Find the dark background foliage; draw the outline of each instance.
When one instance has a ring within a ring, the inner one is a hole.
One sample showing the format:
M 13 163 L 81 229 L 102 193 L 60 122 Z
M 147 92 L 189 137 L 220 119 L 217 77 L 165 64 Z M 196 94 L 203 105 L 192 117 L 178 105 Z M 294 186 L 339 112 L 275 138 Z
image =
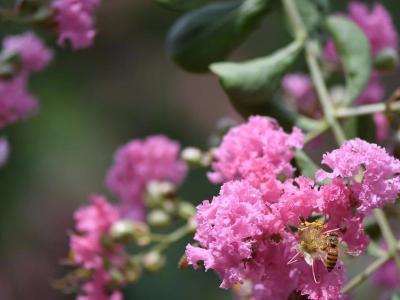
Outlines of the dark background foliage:
M 2 133 L 9 138 L 12 149 L 10 160 L 0 172 L 0 300 L 73 299 L 51 289 L 50 282 L 64 273 L 58 263 L 67 253 L 67 228 L 72 228 L 72 212 L 85 202 L 91 193 L 106 193 L 104 178 L 115 148 L 131 139 L 161 132 L 188 145 L 206 147 L 209 135 L 220 117 L 227 116 L 240 120 L 213 76 L 189 74 L 179 69 L 167 56 L 165 50 L 165 37 L 169 28 L 178 16 L 176 12 L 169 11 L 149 1 L 139 0 L 104 1 L 98 16 L 98 36 L 93 48 L 74 52 L 67 49 L 57 49 L 54 63 L 44 72 L 32 77 L 30 88 L 40 100 L 40 111 L 32 118 L 8 128 Z M 168 251 L 170 258 L 166 269 L 155 275 L 149 274 L 127 291 L 128 299 L 163 299 L 167 300 L 192 299 L 230 299 L 230 294 L 218 288 L 218 278 L 211 272 L 177 271 L 176 263 L 187 241 L 183 241 Z M 278 15 L 274 14 L 264 21 L 261 26 L 230 58 L 237 60 L 264 55 L 285 44 L 289 38 Z M 209 184 L 201 171 L 193 173 L 181 192 L 194 203 L 210 198 L 217 189 Z M 24 31 L 27 27 L 1 23 L 0 37 Z M 397 21 L 400 16 L 400 4 L 395 1 L 382 1 Z M 366 287 L 357 299 L 378 299 L 370 291 L 372 287 Z M 388 92 L 397 86 L 400 73 L 387 79 Z M 337 9 L 345 7 L 347 1 L 332 1 Z M 54 45 L 54 36 L 43 34 L 49 45 Z M 360 267 L 360 263 L 349 269 L 349 273 L 354 274 Z

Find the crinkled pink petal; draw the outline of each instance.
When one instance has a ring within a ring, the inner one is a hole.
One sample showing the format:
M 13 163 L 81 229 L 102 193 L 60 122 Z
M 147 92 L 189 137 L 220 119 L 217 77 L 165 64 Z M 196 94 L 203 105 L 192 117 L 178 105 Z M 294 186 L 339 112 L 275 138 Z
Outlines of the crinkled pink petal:
M 279 183 L 275 183 L 277 175 L 291 176 L 294 170 L 290 163 L 294 156 L 296 149 L 302 148 L 303 144 L 303 134 L 299 129 L 294 128 L 292 134 L 286 134 L 275 120 L 271 118 L 258 116 L 249 117 L 249 122 L 233 128 L 225 135 L 221 144 L 214 152 L 215 160 L 212 165 L 213 171 L 208 174 L 209 179 L 214 183 L 223 183 L 232 180 L 239 180 L 244 179 L 251 183 L 254 187 L 263 188 L 266 198 L 271 198 L 280 193 L 279 188 Z
M 386 150 L 375 144 L 371 144 L 359 139 L 353 139 L 345 143 L 338 149 L 324 155 L 322 163 L 329 167 L 332 171 L 328 172 L 323 170 L 319 170 L 316 175 L 317 179 L 321 181 L 328 178 L 332 179 L 337 178 L 350 181 L 352 192 L 359 205 L 357 209 L 359 212 L 365 214 L 374 208 L 382 207 L 386 204 L 391 203 L 396 199 L 400 191 L 400 161 L 389 155 Z M 362 182 L 358 182 L 358 177 L 362 174 Z

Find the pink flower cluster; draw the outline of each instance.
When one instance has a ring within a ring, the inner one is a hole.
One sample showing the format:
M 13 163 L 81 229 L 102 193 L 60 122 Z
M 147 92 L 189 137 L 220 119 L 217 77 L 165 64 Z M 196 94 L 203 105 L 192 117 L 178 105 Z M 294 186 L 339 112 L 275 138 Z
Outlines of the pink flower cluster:
M 95 11 L 100 4 L 100 0 L 54 0 L 52 3 L 52 7 L 55 11 L 55 15 L 54 17 L 56 22 L 59 35 L 58 41 L 59 45 L 64 47 L 69 41 L 74 49 L 87 48 L 91 46 L 96 35 L 94 15 Z
M 188 245 L 186 252 L 189 263 L 196 267 L 203 264 L 206 269 L 214 269 L 222 279 L 221 288 L 229 288 L 233 285 L 251 281 L 253 290 L 252 300 L 275 299 L 286 299 L 295 291 L 313 300 L 341 299 L 345 297 L 340 291 L 345 281 L 344 267 L 339 260 L 332 272 L 328 271 L 324 264 L 326 257 L 326 239 L 329 232 L 335 232 L 340 242 L 347 244 L 350 253 L 356 255 L 361 254 L 368 246 L 368 239 L 364 232 L 362 221 L 370 210 L 393 202 L 400 191 L 399 161 L 388 155 L 382 148 L 358 139 L 349 141 L 340 148 L 325 155 L 322 162 L 330 167 L 333 172 L 317 171 L 318 179 L 325 180 L 321 185 L 306 177 L 289 178 L 294 173 L 289 161 L 295 149 L 301 147 L 301 139 L 285 134 L 279 126 L 269 118 L 253 117 L 245 124 L 230 130 L 216 153 L 229 153 L 232 158 L 223 160 L 217 155 L 212 174 L 220 174 L 226 170 L 235 176 L 218 177 L 224 182 L 218 195 L 210 201 L 205 201 L 197 207 L 197 230 L 194 238 L 199 244 L 198 246 Z M 271 164 L 275 162 L 275 169 L 271 169 L 268 163 L 265 168 L 267 175 L 259 176 L 259 156 Z M 271 130 L 280 135 L 280 139 L 273 139 L 268 144 L 268 139 L 271 135 Z M 320 221 L 305 221 L 314 216 Z M 233 146 L 231 150 L 227 149 L 227 140 Z M 268 151 L 261 151 L 264 145 L 268 145 Z M 290 146 L 282 151 L 282 144 Z M 284 173 L 287 178 L 277 178 Z M 266 126 L 271 121 L 274 127 Z M 240 163 L 234 161 L 240 156 Z M 273 189 L 273 193 L 269 193 L 268 188 Z M 315 246 L 318 250 L 308 250 Z M 275 181 L 274 185 L 265 183 Z M 298 143 L 286 143 L 293 140 Z
M 125 283 L 123 278 L 121 282 L 114 282 L 111 273 L 116 270 L 122 274 L 127 271 L 129 267 L 127 255 L 122 244 L 112 238 L 110 232 L 112 225 L 126 217 L 141 220 L 145 218 L 144 195 L 147 184 L 153 180 L 169 181 L 175 184 L 180 184 L 186 174 L 187 168 L 183 161 L 178 159 L 180 148 L 178 144 L 164 136 L 158 135 L 149 137 L 143 140 L 134 140 L 123 146 L 116 152 L 114 165 L 110 168 L 107 179 L 108 187 L 120 198 L 121 202 L 118 206 L 111 205 L 103 196 L 92 196 L 90 205 L 81 208 L 75 212 L 74 217 L 76 225 L 76 232 L 70 236 L 70 247 L 74 265 L 79 268 L 90 270 L 91 274 L 89 279 L 82 286 L 83 295 L 78 295 L 77 300 L 122 300 L 122 294 L 118 291 L 109 287 L 115 285 L 120 288 Z
M 275 178 L 281 176 L 290 177 L 294 170 L 290 162 L 293 159 L 295 150 L 303 147 L 303 134 L 298 128 L 294 128 L 291 134 L 286 134 L 274 119 L 264 117 L 254 116 L 249 119 L 248 123 L 233 128 L 225 135 L 221 144 L 214 152 L 215 160 L 212 165 L 213 171 L 208 174 L 209 179 L 214 183 L 221 183 L 233 180 L 246 178 L 254 186 L 260 189 L 266 199 L 275 196 L 274 190 L 279 193 L 279 183 Z
M 147 184 L 152 181 L 167 181 L 177 185 L 181 183 L 185 177 L 187 172 L 187 166 L 179 157 L 180 148 L 179 144 L 161 135 L 157 135 L 148 137 L 142 140 L 132 140 L 118 149 L 114 157 L 114 163 L 109 170 L 107 176 L 107 187 L 122 201 L 121 210 L 124 215 L 137 220 L 143 220 L 145 212 L 144 203 L 144 194 Z
M 72 256 L 75 264 L 92 272 L 91 277 L 83 286 L 83 294 L 77 297 L 78 300 L 118 300 L 122 299 L 121 293 L 117 291 L 108 291 L 107 288 L 111 280 L 110 274 L 108 272 L 106 261 L 114 267 L 118 267 L 122 264 L 123 250 L 121 247 L 115 245 L 110 249 L 103 245 L 102 240 L 109 232 L 111 225 L 121 218 L 118 209 L 108 203 L 104 197 L 100 196 L 92 196 L 90 205 L 79 209 L 75 213 L 74 217 L 76 224 L 76 233 L 72 234 L 70 238 L 70 247 Z
M 37 101 L 27 90 L 27 82 L 31 72 L 37 72 L 43 70 L 50 62 L 53 56 L 52 51 L 48 49 L 38 37 L 32 33 L 29 32 L 24 34 L 16 36 L 11 36 L 6 38 L 3 43 L 3 49 L 0 55 L 1 63 L 10 66 L 13 71 L 10 78 L 4 78 L 0 79 L 0 129 L 9 124 L 14 123 L 26 117 L 34 112 L 37 108 Z

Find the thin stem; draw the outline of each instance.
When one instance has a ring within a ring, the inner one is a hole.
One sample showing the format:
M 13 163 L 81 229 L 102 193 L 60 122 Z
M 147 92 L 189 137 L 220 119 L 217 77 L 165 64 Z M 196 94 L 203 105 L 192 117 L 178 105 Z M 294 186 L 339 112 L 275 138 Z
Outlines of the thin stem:
M 336 117 L 341 118 L 345 118 L 363 115 L 371 114 L 379 112 L 383 112 L 387 111 L 389 112 L 400 111 L 400 102 L 395 102 L 391 104 L 381 103 L 373 104 L 357 106 L 358 107 L 346 107 L 338 108 L 335 112 Z
M 387 243 L 389 249 L 388 253 L 393 257 L 397 266 L 398 270 L 400 270 L 400 258 L 397 252 L 397 241 L 390 227 L 389 223 L 385 214 L 382 209 L 375 209 L 374 212 L 375 217 L 380 228 L 383 236 Z
M 324 115 L 329 127 L 331 127 L 337 142 L 340 146 L 345 140 L 345 135 L 340 125 L 336 119 L 332 102 L 330 98 L 329 93 L 323 78 L 323 75 L 318 62 L 318 56 L 315 50 L 317 45 L 315 41 L 308 41 L 306 44 L 306 57 L 311 76 L 313 82 L 320 100 Z M 303 39 L 307 37 L 307 31 L 304 23 L 293 0 L 282 0 L 287 15 L 291 24 L 292 29 L 297 39 Z
M 283 2 L 284 8 L 291 24 L 291 27 L 294 32 L 295 36 L 298 38 L 306 38 L 307 36 L 307 32 L 306 27 L 303 21 L 293 0 L 283 0 Z
M 156 251 L 161 252 L 165 250 L 173 243 L 179 240 L 184 237 L 188 234 L 193 232 L 193 228 L 188 224 L 183 225 L 185 226 L 180 227 L 174 231 L 169 234 L 165 235 L 162 241 L 153 247 L 152 251 Z M 157 236 L 161 238 L 161 235 Z
M 330 98 L 329 93 L 323 78 L 322 72 L 318 63 L 315 47 L 316 46 L 314 41 L 311 41 L 306 44 L 306 57 L 312 80 L 314 84 L 327 122 L 332 129 L 337 142 L 340 146 L 345 140 L 345 135 L 340 125 L 336 119 L 331 99 Z
M 342 293 L 347 293 L 351 291 L 355 288 L 362 284 L 365 281 L 376 271 L 392 258 L 390 253 L 386 253 L 385 255 L 381 257 L 376 260 L 364 270 L 365 271 L 356 276 L 342 289 Z
M 307 134 L 305 135 L 305 139 L 304 143 L 306 144 L 310 142 L 326 131 L 329 127 L 328 123 L 327 123 L 324 119 L 318 128 L 317 126 L 317 129 L 313 131 L 311 131 Z

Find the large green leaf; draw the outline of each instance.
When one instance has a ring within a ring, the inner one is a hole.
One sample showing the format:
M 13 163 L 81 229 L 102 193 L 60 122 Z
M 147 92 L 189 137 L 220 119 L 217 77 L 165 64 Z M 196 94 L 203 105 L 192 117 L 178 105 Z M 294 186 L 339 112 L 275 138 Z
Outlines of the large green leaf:
M 370 44 L 362 30 L 348 18 L 340 16 L 331 16 L 327 18 L 326 25 L 328 30 L 332 35 L 334 42 L 342 63 L 346 76 L 346 86 L 347 92 L 344 104 L 351 104 L 360 94 L 368 82 L 370 75 L 372 63 Z
M 244 1 L 229 1 L 213 3 L 199 9 L 186 14 L 176 22 L 170 31 L 167 38 L 167 49 L 172 58 L 183 68 L 189 71 L 196 72 L 207 72 L 209 64 L 222 60 L 246 38 L 250 32 L 256 28 L 270 6 L 271 0 L 246 0 Z
M 282 121 L 281 119 L 294 119 L 295 115 L 286 108 L 280 101 L 273 97 L 274 94 L 279 87 L 283 76 L 295 61 L 303 46 L 303 41 L 295 41 L 284 48 L 279 50 L 268 56 L 254 59 L 240 63 L 227 62 L 215 63 L 210 66 L 211 71 L 218 76 L 221 84 L 235 107 L 244 117 L 253 114 L 267 114 L 275 117 Z

